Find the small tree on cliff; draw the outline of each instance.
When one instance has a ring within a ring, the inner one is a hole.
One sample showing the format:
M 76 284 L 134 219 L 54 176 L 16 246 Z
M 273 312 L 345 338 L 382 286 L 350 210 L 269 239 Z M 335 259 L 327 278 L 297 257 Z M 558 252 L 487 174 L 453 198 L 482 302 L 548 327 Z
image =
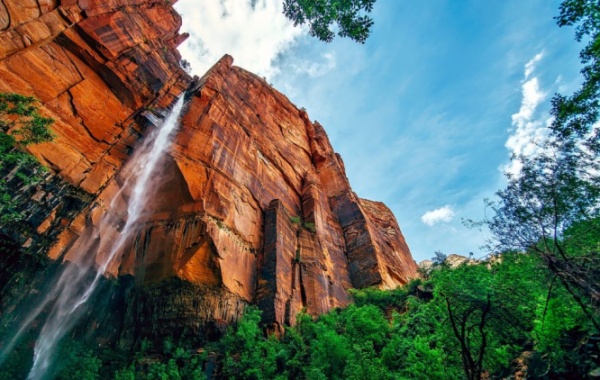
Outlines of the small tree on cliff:
M 333 40 L 335 33 L 332 29 L 337 25 L 337 34 L 341 37 L 348 37 L 357 42 L 364 43 L 369 36 L 373 21 L 366 13 L 370 13 L 376 0 L 284 0 L 284 13 L 289 19 L 293 21 L 295 26 L 308 24 L 310 35 L 316 37 L 322 41 L 329 42 Z
M 37 100 L 35 98 L 12 93 L 0 93 L 0 174 L 4 177 L 0 181 L 0 224 L 18 221 L 21 217 L 14 207 L 14 192 L 7 188 L 5 178 L 17 178 L 27 185 L 40 179 L 36 174 L 37 159 L 23 149 L 28 145 L 49 141 L 55 136 L 48 127 L 53 123 L 53 119 L 42 117 L 38 112 Z

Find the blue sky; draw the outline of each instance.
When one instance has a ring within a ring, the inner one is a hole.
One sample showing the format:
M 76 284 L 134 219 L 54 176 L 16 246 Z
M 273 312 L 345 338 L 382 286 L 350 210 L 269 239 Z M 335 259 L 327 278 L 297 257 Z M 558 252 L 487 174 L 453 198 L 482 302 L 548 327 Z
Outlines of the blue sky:
M 532 153 L 534 140 L 542 135 L 552 94 L 558 91 L 568 94 L 579 84 L 579 45 L 574 41 L 572 29 L 557 27 L 554 20 L 560 1 L 546 0 L 465 1 L 461 0 L 377 0 L 372 15 L 375 23 L 371 37 L 364 46 L 342 38 L 326 44 L 308 36 L 305 29 L 293 27 L 281 14 L 280 0 L 259 0 L 255 9 L 249 8 L 247 0 L 222 0 L 218 2 L 179 0 L 177 7 L 183 15 L 185 29 L 193 34 L 181 50 L 197 74 L 201 74 L 224 53 L 232 54 L 236 64 L 264 76 L 299 107 L 305 107 L 311 118 L 324 126 L 337 152 L 343 157 L 351 184 L 360 197 L 385 202 L 394 212 L 415 259 L 419 261 L 432 257 L 435 251 L 483 256 L 489 252 L 479 249 L 488 237 L 486 231 L 468 229 L 462 225 L 461 219 L 483 219 L 487 215 L 483 201 L 504 185 L 503 170 L 518 171 L 518 166 L 508 164 L 511 152 Z

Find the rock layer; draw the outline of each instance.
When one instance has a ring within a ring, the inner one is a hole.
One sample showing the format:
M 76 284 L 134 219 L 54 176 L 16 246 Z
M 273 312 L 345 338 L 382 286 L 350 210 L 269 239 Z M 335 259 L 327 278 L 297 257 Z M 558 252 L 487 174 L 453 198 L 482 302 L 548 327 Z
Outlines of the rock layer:
M 170 153 L 160 165 L 169 176 L 156 189 L 154 201 L 146 206 L 147 220 L 109 268 L 107 275 L 133 279 L 133 295 L 128 296 L 120 334 L 125 341 L 177 331 L 196 333 L 237 320 L 247 303 L 256 303 L 263 311 L 264 322 L 278 327 L 295 323 L 295 315 L 303 309 L 314 316 L 349 303 L 348 288 L 374 286 L 393 288 L 416 276 L 416 266 L 392 212 L 382 204 L 358 198 L 350 187 L 341 157 L 335 153 L 322 126 L 312 122 L 306 114 L 259 77 L 231 64 L 233 60 L 227 55 L 196 83 L 179 68 L 176 47 L 186 36 L 178 33 L 181 21 L 169 3 L 161 0 L 65 1 L 27 1 L 5 0 L 0 8 L 0 90 L 34 95 L 42 101 L 44 114 L 55 119 L 56 141 L 32 147 L 31 151 L 71 187 L 89 195 L 76 214 L 55 218 L 56 203 L 32 221 L 35 234 L 24 238 L 51 243 L 40 246 L 53 260 L 69 260 L 98 227 L 102 215 L 110 211 L 116 220 L 123 219 L 127 194 L 117 195 L 128 174 L 127 159 L 137 140 L 146 132 L 144 120 L 153 119 L 152 110 L 168 106 L 179 93 L 192 84 L 194 88 Z M 113 229 L 102 233 L 117 236 L 117 222 Z M 66 199 L 63 193 L 52 195 L 58 199 Z M 109 210 L 111 201 L 119 206 Z

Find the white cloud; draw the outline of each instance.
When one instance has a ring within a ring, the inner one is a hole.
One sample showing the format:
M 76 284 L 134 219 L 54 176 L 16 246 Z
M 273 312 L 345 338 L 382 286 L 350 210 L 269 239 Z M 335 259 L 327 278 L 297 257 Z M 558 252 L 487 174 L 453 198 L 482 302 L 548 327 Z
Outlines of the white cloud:
M 179 47 L 183 57 L 189 61 L 195 74 L 201 75 L 226 53 L 234 56 L 235 64 L 262 76 L 271 77 L 278 72 L 274 64 L 275 59 L 293 45 L 296 38 L 307 31 L 295 26 L 282 14 L 283 6 L 281 0 L 259 0 L 252 2 L 245 0 L 224 0 L 216 1 L 180 0 L 174 5 L 183 18 L 182 31 L 190 33 L 190 38 Z
M 518 113 L 512 115 L 512 123 L 518 130 L 526 127 L 528 122 L 530 122 L 539 104 L 545 100 L 547 94 L 541 90 L 538 77 L 533 77 L 533 78 L 523 83 L 522 88 L 522 96 L 523 96 L 520 109 Z
M 438 223 L 443 222 L 450 222 L 456 214 L 453 209 L 449 204 L 440 208 L 427 212 L 421 216 L 422 222 L 429 226 L 432 226 Z
M 524 73 L 525 79 L 529 78 L 529 77 L 535 70 L 537 63 L 540 62 L 544 55 L 544 51 L 543 51 L 533 56 L 535 57 L 525 64 L 525 69 Z
M 545 138 L 548 124 L 553 120 L 547 116 L 540 118 L 536 118 L 536 112 L 540 104 L 545 101 L 547 97 L 547 93 L 541 89 L 539 78 L 533 75 L 537 65 L 543 57 L 543 52 L 541 52 L 524 65 L 524 81 L 521 88 L 522 98 L 521 104 L 519 112 L 512 115 L 512 125 L 514 128 L 505 145 L 513 155 L 518 156 L 522 155 L 527 156 L 534 155 L 540 151 L 540 144 Z M 522 165 L 518 159 L 514 159 L 502 168 L 503 171 L 515 176 L 519 175 Z

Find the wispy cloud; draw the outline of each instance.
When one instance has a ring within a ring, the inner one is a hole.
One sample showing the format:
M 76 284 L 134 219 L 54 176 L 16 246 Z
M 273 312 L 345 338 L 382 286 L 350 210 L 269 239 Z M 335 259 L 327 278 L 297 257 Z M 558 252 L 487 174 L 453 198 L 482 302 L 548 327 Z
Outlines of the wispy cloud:
M 453 209 L 451 205 L 447 205 L 440 208 L 427 212 L 421 216 L 421 221 L 427 225 L 430 226 L 443 222 L 451 222 L 455 215 L 455 211 Z
M 203 1 L 193 0 L 179 0 L 175 6 L 183 18 L 182 31 L 190 33 L 190 38 L 180 47 L 180 51 L 185 59 L 189 61 L 195 74 L 201 75 L 226 53 L 234 57 L 236 64 L 262 76 L 271 77 L 278 72 L 274 62 L 277 57 L 291 47 L 297 37 L 306 32 L 301 28 L 295 27 L 282 13 L 282 2 L 278 0 L 259 0 L 255 1 L 237 0 Z
M 306 74 L 312 77 L 317 77 L 325 75 L 336 67 L 336 59 L 334 53 L 330 52 L 322 54 L 322 60 L 319 62 L 315 62 L 307 60 L 300 60 L 292 65 L 292 69 L 298 74 Z
M 542 90 L 538 76 L 534 76 L 538 63 L 543 59 L 544 53 L 543 51 L 534 56 L 530 61 L 525 64 L 524 71 L 524 79 L 521 87 L 522 99 L 520 108 L 518 112 L 512 115 L 512 121 L 513 131 L 505 143 L 506 148 L 516 157 L 521 156 L 530 156 L 540 152 L 540 144 L 546 136 L 546 126 L 553 120 L 547 116 L 536 118 L 536 112 L 540 104 L 546 100 L 548 93 Z M 513 159 L 511 162 L 503 167 L 503 171 L 515 176 L 519 175 L 522 165 L 518 159 Z
M 544 51 L 543 51 L 533 56 L 535 57 L 525 64 L 525 69 L 524 76 L 525 74 L 525 79 L 529 78 L 531 75 L 535 70 L 537 63 L 539 63 L 542 59 L 544 55 Z

